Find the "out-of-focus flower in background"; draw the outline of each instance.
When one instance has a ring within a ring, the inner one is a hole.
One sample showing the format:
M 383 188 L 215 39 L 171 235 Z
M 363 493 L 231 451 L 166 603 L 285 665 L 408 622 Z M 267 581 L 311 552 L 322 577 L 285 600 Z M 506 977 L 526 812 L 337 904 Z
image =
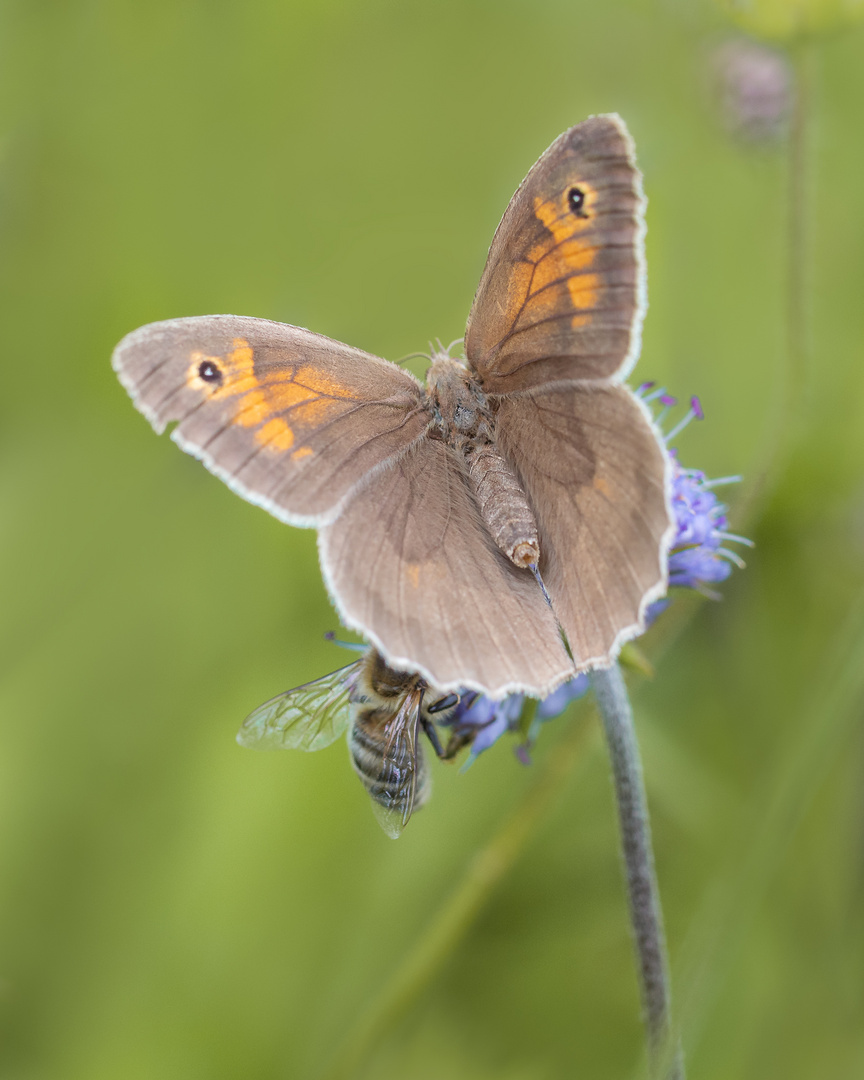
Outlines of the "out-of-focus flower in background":
M 788 57 L 780 50 L 743 37 L 726 40 L 715 48 L 711 57 L 712 87 L 723 124 L 732 136 L 751 145 L 777 144 L 788 132 L 794 102 L 794 76 Z

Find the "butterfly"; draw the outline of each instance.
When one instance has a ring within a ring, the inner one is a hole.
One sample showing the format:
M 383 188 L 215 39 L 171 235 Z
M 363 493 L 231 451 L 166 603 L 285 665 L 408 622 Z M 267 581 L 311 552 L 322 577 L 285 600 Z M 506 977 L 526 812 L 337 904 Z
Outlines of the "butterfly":
M 646 304 L 643 191 L 631 138 L 619 116 L 594 116 L 563 133 L 539 159 L 515 193 L 495 234 L 467 323 L 464 363 L 445 352 L 433 354 L 425 385 L 398 365 L 307 330 L 261 319 L 220 314 L 148 324 L 125 337 L 114 351 L 113 366 L 136 406 L 159 432 L 176 422 L 171 437 L 244 498 L 292 525 L 318 528 L 320 565 L 329 593 L 344 624 L 362 633 L 394 669 L 414 671 L 442 692 L 470 688 L 497 698 L 517 690 L 542 697 L 578 671 L 611 664 L 623 643 L 643 630 L 646 605 L 666 591 L 668 550 L 674 531 L 670 499 L 671 462 L 647 409 L 623 382 L 637 359 Z

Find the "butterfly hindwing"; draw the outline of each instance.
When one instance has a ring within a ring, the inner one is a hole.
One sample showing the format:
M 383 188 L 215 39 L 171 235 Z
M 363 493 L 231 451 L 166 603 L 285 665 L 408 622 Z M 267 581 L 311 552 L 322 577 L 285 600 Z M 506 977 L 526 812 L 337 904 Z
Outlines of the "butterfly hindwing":
M 343 621 L 368 635 L 394 667 L 418 671 L 443 692 L 469 686 L 499 696 L 510 690 L 551 688 L 573 673 L 560 641 L 555 621 L 530 572 L 516 568 L 496 547 L 482 521 L 458 456 L 442 442 L 426 438 L 352 494 L 339 517 L 319 533 L 319 554 L 325 578 Z
M 642 407 L 625 386 L 591 386 L 560 387 L 502 399 L 499 406 L 498 444 L 518 472 L 531 496 L 540 534 L 541 572 L 580 669 L 609 663 L 622 643 L 643 630 L 646 604 L 664 593 L 666 585 L 666 555 L 674 530 L 668 498 L 670 463 Z

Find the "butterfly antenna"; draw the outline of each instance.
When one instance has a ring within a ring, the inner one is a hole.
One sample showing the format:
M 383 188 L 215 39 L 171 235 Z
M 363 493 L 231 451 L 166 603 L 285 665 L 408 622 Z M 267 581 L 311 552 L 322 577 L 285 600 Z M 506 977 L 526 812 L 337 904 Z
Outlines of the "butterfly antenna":
M 533 574 L 540 588 L 544 598 L 550 609 L 555 620 L 561 642 L 569 658 L 576 669 L 576 663 L 574 655 L 565 631 L 558 617 L 547 589 L 540 573 L 538 565 L 535 563 L 529 564 L 529 568 Z
M 395 361 L 396 364 L 402 364 L 410 360 L 418 358 L 428 360 L 426 361 L 431 361 L 431 357 L 429 354 L 420 352 L 413 352 L 415 353 L 408 354 Z
M 449 356 L 452 349 L 458 344 L 463 344 L 464 340 L 463 336 L 455 339 L 447 346 L 446 351 Z

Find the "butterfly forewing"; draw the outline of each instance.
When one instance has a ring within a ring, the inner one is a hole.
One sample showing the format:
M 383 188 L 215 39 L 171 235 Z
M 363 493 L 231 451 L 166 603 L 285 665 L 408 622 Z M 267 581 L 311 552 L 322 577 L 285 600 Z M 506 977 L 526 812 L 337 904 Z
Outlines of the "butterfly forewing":
M 244 722 L 236 739 L 241 745 L 258 749 L 296 749 L 306 751 L 319 750 L 329 745 L 345 732 L 350 721 L 350 693 L 359 674 L 362 661 L 357 661 L 332 673 L 279 695 L 254 710 Z
M 488 394 L 504 394 L 563 380 L 621 378 L 637 357 L 645 305 L 643 238 L 644 196 L 629 134 L 618 116 L 596 116 L 574 127 L 557 139 L 530 171 L 510 203 L 497 230 L 475 298 L 466 333 L 466 353 Z
M 305 330 L 265 320 L 230 316 L 205 316 L 150 324 L 128 335 L 116 348 L 113 361 L 117 373 L 138 407 L 159 432 L 171 421 L 179 422 L 171 437 L 246 498 L 292 524 L 311 525 L 332 517 L 343 497 L 365 476 L 422 435 L 429 423 L 420 385 L 411 374 L 379 358 Z

